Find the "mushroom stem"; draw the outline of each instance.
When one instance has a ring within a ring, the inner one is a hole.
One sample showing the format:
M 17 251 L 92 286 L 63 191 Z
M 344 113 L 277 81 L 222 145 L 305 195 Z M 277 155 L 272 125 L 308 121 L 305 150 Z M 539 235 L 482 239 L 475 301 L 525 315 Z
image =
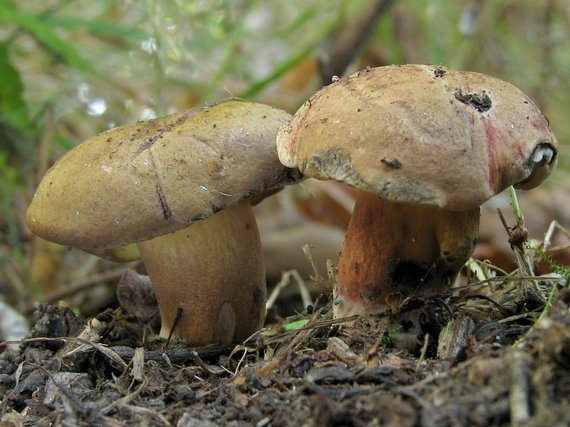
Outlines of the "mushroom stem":
M 337 281 L 335 289 L 335 318 L 358 314 L 373 314 L 389 309 L 396 313 L 405 300 L 425 297 L 442 293 L 449 287 L 472 252 L 479 225 L 479 208 L 463 212 L 454 212 L 435 207 L 392 202 L 359 190 L 346 235 L 342 252 L 339 259 Z
M 264 319 L 266 294 L 265 271 L 259 234 L 250 203 L 246 201 L 225 209 L 184 229 L 137 244 L 158 299 L 162 323 L 160 334 L 163 338 L 169 336 L 173 327 L 172 336 L 187 340 L 194 345 L 237 342 L 243 340 L 260 328 Z

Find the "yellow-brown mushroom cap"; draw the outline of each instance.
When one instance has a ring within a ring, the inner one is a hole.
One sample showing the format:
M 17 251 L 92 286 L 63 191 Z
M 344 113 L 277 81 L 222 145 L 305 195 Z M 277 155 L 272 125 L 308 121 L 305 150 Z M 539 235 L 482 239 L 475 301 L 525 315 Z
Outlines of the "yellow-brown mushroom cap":
M 291 121 L 280 129 L 277 138 L 279 158 L 287 167 L 297 167 L 305 176 L 342 181 L 391 201 L 426 204 L 456 211 L 473 209 L 511 184 L 530 189 L 545 179 L 555 165 L 558 144 L 546 120 L 533 102 L 513 85 L 479 73 L 456 71 L 441 66 L 403 65 L 367 69 L 337 81 L 319 91 L 298 110 Z
M 152 120 L 119 127 L 102 133 L 82 143 L 66 154 L 46 173 L 38 188 L 27 213 L 27 222 L 31 231 L 45 239 L 99 253 L 104 248 L 116 247 L 142 241 L 186 227 L 195 221 L 206 218 L 216 212 L 249 197 L 281 188 L 291 179 L 289 170 L 280 163 L 276 155 L 275 136 L 278 128 L 290 119 L 290 114 L 266 105 L 234 100 L 230 100 L 207 108 L 179 113 Z

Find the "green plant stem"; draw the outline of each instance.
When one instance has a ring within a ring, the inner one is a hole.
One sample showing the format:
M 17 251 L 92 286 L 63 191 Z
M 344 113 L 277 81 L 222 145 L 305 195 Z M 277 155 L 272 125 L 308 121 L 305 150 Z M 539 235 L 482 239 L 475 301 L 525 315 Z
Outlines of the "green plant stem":
M 519 269 L 524 276 L 533 276 L 534 274 L 533 267 L 528 256 L 525 244 L 523 243 L 514 247 L 517 260 L 519 265 Z M 516 191 L 512 185 L 508 189 L 511 203 L 517 224 L 516 227 L 524 227 L 524 216 L 519 204 Z M 537 298 L 546 304 L 546 302 L 536 280 L 529 280 L 530 287 Z
M 513 186 L 509 186 L 508 190 L 509 194 L 510 202 L 513 208 L 514 215 L 517 222 L 524 220 L 524 216 L 520 208 L 520 207 L 517 196 L 516 191 Z

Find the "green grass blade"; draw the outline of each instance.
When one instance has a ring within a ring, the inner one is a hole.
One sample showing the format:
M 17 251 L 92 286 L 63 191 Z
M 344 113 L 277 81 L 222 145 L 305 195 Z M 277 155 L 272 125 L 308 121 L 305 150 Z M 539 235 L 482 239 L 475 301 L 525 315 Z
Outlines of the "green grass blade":
M 116 37 L 131 42 L 138 42 L 148 38 L 148 34 L 142 31 L 132 28 L 115 25 L 105 22 L 94 20 L 87 20 L 74 17 L 70 17 L 59 15 L 50 15 L 43 18 L 43 22 L 46 24 L 67 29 L 84 29 L 90 31 L 91 33 L 100 37 Z
M 244 92 L 238 95 L 239 98 L 252 99 L 265 89 L 270 84 L 278 79 L 310 55 L 316 48 L 316 46 L 310 46 L 296 55 L 290 57 L 276 67 L 271 74 L 264 78 L 255 82 Z
M 2 82 L 9 82 L 9 84 L 0 84 L 0 112 L 2 119 L 6 121 L 19 130 L 25 133 L 31 129 L 31 123 L 28 109 L 23 97 L 24 88 L 20 74 L 10 61 L 8 49 L 5 43 L 0 43 L 0 74 Z
M 0 22 L 18 25 L 22 29 L 26 31 L 55 56 L 62 59 L 68 64 L 81 71 L 98 74 L 90 62 L 86 60 L 76 48 L 72 44 L 65 41 L 54 32 L 50 24 L 45 22 L 44 19 L 30 13 L 27 13 L 11 5 L 7 2 L 1 0 L 0 5 Z

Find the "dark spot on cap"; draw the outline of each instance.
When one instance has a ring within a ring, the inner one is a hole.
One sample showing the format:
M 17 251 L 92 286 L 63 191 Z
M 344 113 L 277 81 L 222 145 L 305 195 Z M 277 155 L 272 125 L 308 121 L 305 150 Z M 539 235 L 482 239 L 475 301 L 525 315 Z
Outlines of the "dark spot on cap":
M 465 104 L 474 108 L 481 113 L 489 110 L 492 106 L 492 102 L 485 90 L 482 90 L 480 94 L 474 93 L 463 93 L 461 89 L 457 88 L 454 94 L 455 99 Z
M 393 158 L 384 158 L 380 160 L 382 161 L 381 162 L 390 168 L 395 169 L 400 169 L 402 166 L 402 162 L 397 159 Z
M 445 76 L 446 72 L 446 71 L 440 68 L 436 68 L 434 71 L 434 77 L 436 78 L 440 78 Z

